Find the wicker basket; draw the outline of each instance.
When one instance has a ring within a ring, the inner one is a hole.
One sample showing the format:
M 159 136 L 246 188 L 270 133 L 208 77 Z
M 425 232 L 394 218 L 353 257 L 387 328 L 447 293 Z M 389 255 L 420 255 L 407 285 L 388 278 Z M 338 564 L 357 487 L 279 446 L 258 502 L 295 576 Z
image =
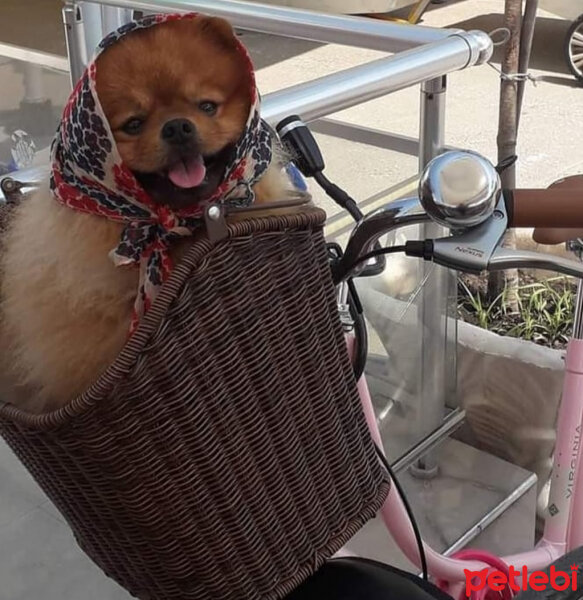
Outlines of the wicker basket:
M 228 226 L 228 237 L 221 242 L 198 241 L 175 270 L 129 343 L 106 373 L 89 390 L 65 408 L 43 416 L 30 416 L 9 405 L 0 406 L 0 432 L 67 520 L 80 546 L 104 572 L 141 600 L 264 599 L 281 598 L 294 589 L 376 514 L 389 489 L 363 418 L 337 312 L 323 235 L 324 213 L 314 208 L 300 214 L 252 218 Z

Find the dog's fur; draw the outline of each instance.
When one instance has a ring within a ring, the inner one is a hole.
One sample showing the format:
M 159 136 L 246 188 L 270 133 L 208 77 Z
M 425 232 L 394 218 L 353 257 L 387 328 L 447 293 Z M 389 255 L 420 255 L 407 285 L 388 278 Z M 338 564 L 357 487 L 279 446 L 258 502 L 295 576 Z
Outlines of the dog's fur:
M 107 254 L 118 244 L 123 226 L 100 217 L 79 213 L 56 202 L 46 182 L 39 191 L 19 206 L 2 241 L 0 261 L 0 389 L 1 399 L 35 413 L 58 409 L 86 389 L 115 358 L 127 340 L 130 318 L 138 286 L 137 269 L 115 267 Z M 239 139 L 250 109 L 249 76 L 236 49 L 234 34 L 229 24 L 218 18 L 200 17 L 193 20 L 174 21 L 129 34 L 98 57 L 96 83 L 98 94 L 124 162 L 135 172 L 154 199 L 175 208 L 185 206 L 209 194 L 219 182 L 221 151 Z M 195 124 L 197 135 L 189 152 L 200 152 L 208 163 L 209 181 L 201 185 L 204 189 L 181 190 L 169 186 L 163 173 L 177 158 L 177 149 L 165 147 L 160 135 L 162 125 L 172 118 L 185 118 Z M 276 153 L 273 163 L 255 187 L 256 203 L 277 200 L 289 185 L 280 169 Z M 129 135 L 121 127 L 136 115 L 144 121 L 138 134 Z M 199 103 L 210 100 L 218 104 L 217 114 L 210 116 L 201 112 Z

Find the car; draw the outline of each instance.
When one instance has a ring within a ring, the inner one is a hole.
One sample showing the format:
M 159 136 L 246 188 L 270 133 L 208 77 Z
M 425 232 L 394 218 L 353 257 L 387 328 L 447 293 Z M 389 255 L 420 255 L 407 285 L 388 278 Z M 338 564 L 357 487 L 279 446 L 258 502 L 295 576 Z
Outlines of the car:
M 583 0 L 541 0 L 540 7 L 571 21 L 572 21 L 564 41 L 564 53 L 567 64 L 570 70 L 576 79 L 583 84 Z

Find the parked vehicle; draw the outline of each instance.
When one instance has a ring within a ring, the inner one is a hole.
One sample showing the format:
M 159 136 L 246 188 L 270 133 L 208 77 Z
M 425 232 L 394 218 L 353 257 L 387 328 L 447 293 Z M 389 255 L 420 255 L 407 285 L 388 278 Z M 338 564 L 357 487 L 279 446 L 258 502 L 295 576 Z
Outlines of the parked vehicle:
M 542 0 L 540 4 L 541 8 L 572 21 L 571 25 L 564 40 L 564 53 L 567 64 L 570 70 L 578 81 L 583 82 L 583 0 Z

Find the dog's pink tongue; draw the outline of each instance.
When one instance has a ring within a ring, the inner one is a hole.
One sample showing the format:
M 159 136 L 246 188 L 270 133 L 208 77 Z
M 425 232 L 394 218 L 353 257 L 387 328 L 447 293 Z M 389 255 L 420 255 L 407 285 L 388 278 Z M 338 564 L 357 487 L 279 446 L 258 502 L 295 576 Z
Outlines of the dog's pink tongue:
M 171 181 L 177 186 L 183 188 L 190 188 L 199 186 L 203 181 L 206 174 L 206 171 L 202 157 L 199 154 L 197 157 L 186 159 L 178 163 L 170 169 L 168 175 Z

